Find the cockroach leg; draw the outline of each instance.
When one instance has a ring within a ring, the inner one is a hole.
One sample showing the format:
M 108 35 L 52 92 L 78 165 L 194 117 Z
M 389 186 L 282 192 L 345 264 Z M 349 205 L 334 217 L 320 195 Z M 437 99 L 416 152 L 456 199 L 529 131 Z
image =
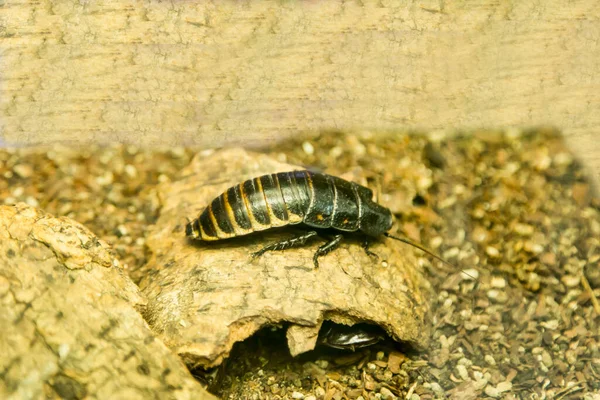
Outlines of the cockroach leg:
M 362 243 L 362 247 L 365 252 L 368 256 L 373 257 L 379 259 L 379 256 L 375 253 L 371 251 L 370 252 L 369 246 L 370 248 L 370 242 L 369 237 L 365 237 Z
M 318 235 L 316 231 L 310 231 L 301 235 L 270 244 L 264 247 L 258 251 L 253 253 L 252 256 L 253 259 L 258 257 L 268 251 L 274 250 L 283 250 L 295 247 L 301 247 L 311 238 Z
M 327 254 L 337 248 L 343 238 L 343 234 L 336 234 L 330 241 L 318 248 L 313 257 L 313 261 L 316 269 L 318 269 L 319 265 L 318 260 L 319 257 Z

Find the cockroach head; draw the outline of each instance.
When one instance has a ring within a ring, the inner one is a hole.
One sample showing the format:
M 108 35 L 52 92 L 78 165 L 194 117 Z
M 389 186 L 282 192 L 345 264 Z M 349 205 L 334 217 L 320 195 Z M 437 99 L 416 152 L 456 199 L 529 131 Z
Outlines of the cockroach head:
M 390 210 L 376 203 L 372 202 L 370 204 L 364 205 L 362 217 L 360 221 L 360 231 L 370 236 L 376 237 L 383 234 L 391 229 L 393 222 L 392 215 Z

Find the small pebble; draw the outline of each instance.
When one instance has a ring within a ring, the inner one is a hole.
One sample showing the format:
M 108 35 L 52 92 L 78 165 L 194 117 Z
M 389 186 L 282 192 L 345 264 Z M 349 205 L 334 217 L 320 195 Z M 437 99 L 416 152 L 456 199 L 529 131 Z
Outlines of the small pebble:
M 491 246 L 487 246 L 486 249 L 486 254 L 491 257 L 496 258 L 500 256 L 500 253 L 498 249 L 494 247 Z
M 32 197 L 33 196 L 28 196 L 27 198 L 26 196 L 25 203 L 33 207 L 38 207 L 39 205 L 39 203 L 36 198 Z
M 553 320 L 544 321 L 540 323 L 540 325 L 549 330 L 557 330 L 559 326 L 559 320 L 555 319 L 551 319 Z
M 534 231 L 534 227 L 530 225 L 521 223 L 517 223 L 514 228 L 515 232 L 523 236 L 530 236 L 532 235 Z
M 450 259 L 458 256 L 460 252 L 460 249 L 456 247 L 454 247 L 449 249 L 443 253 L 443 258 L 446 259 Z
M 314 154 L 314 148 L 313 146 L 310 142 L 306 141 L 302 144 L 303 151 L 308 155 L 310 155 Z
M 161 174 L 158 176 L 158 180 L 160 183 L 164 183 L 170 181 L 170 179 L 167 175 L 163 174 Z
M 552 163 L 552 159 L 547 155 L 547 150 L 545 151 L 541 151 L 537 154 L 537 158 L 533 161 L 533 165 L 537 170 L 542 171 L 546 170 L 551 164 Z
M 562 152 L 555 155 L 553 161 L 555 165 L 560 166 L 566 166 L 572 163 L 573 162 L 573 158 L 571 154 L 564 152 Z
M 327 369 L 329 364 L 330 363 L 326 360 L 316 360 L 315 363 L 318 366 L 323 369 Z
M 456 368 L 458 374 L 461 379 L 465 381 L 469 379 L 469 377 L 467 369 L 464 365 L 457 365 Z
M 461 278 L 464 280 L 477 280 L 479 277 L 479 272 L 478 270 L 474 268 L 469 268 L 471 269 L 466 269 L 461 271 Z
M 443 238 L 439 236 L 436 236 L 432 238 L 430 242 L 430 245 L 432 249 L 435 249 L 441 246 L 443 242 Z
M 312 395 L 308 395 L 310 396 L 305 397 L 305 400 L 316 400 L 318 399 L 314 396 Z
M 366 152 L 366 147 L 361 143 L 357 143 L 353 149 L 355 155 L 360 156 L 364 155 Z
M 552 358 L 550 354 L 547 350 L 543 350 L 541 357 L 543 363 L 547 368 L 551 368 L 553 366 L 553 362 Z
M 576 363 L 577 361 L 577 356 L 575 352 L 571 349 L 570 349 L 565 352 L 565 357 L 567 362 L 572 365 Z
M 392 371 L 388 370 L 383 373 L 383 381 L 388 382 L 392 380 L 393 379 L 393 375 Z
M 334 147 L 330 150 L 329 155 L 333 158 L 337 158 L 341 155 L 343 154 L 343 150 L 341 147 L 337 146 L 335 147 Z
M 12 169 L 16 175 L 20 177 L 25 179 L 30 178 L 33 174 L 33 169 L 31 165 L 23 164 L 17 164 Z
M 14 188 L 11 193 L 13 197 L 14 197 L 18 198 L 22 196 L 24 192 L 24 188 L 20 186 L 15 188 Z
M 471 234 L 472 240 L 478 243 L 485 243 L 489 238 L 489 234 L 487 230 L 480 226 L 476 226 Z
M 478 219 L 482 219 L 486 215 L 486 211 L 482 208 L 480 207 L 476 207 L 472 212 L 472 214 L 473 218 Z
M 300 393 L 301 392 L 294 391 L 291 396 L 292 396 L 293 399 L 303 399 L 305 398 L 304 394 Z
M 320 398 L 324 396 L 326 392 L 325 391 L 322 387 L 318 386 L 315 390 L 315 395 Z
M 211 155 L 215 152 L 215 149 L 208 149 L 201 151 L 199 154 L 203 157 L 207 157 Z
M 112 172 L 110 171 L 106 171 L 103 175 L 99 176 L 95 179 L 97 184 L 101 186 L 106 186 L 112 184 L 114 180 L 114 176 Z
M 177 147 L 171 148 L 170 151 L 171 155 L 175 158 L 183 158 L 185 155 L 186 151 L 184 147 L 178 146 Z
M 459 359 L 457 363 L 459 365 L 463 365 L 467 367 L 471 367 L 473 364 L 472 360 L 468 359 L 464 357 L 463 357 Z
M 583 400 L 600 400 L 600 393 L 588 393 L 583 396 Z
M 566 275 L 561 278 L 561 282 L 566 286 L 571 288 L 579 286 L 581 281 L 580 277 L 575 276 L 571 275 Z
M 382 351 L 378 351 L 380 352 L 377 352 L 376 356 L 376 360 L 380 361 L 384 359 L 385 357 L 385 353 Z
M 497 389 L 501 392 L 505 392 L 508 391 L 512 389 L 512 383 L 508 381 L 503 381 L 505 382 L 501 382 L 497 385 Z
M 125 236 L 129 233 L 128 230 L 123 224 L 117 226 L 116 232 L 119 237 Z
M 506 281 L 504 278 L 500 277 L 492 277 L 490 285 L 495 288 L 502 288 L 506 287 Z
M 127 164 L 124 168 L 124 171 L 125 173 L 128 177 L 133 179 L 137 177 L 137 169 L 132 165 L 131 164 Z
M 391 399 L 396 399 L 397 397 L 388 389 L 384 387 L 380 389 L 380 392 L 383 400 Z
M 376 386 L 376 383 L 373 377 L 369 374 L 365 374 L 364 377 L 364 387 L 365 389 L 370 391 L 375 390 Z
M 500 291 L 496 289 L 490 289 L 492 290 L 487 291 L 487 296 L 492 300 L 494 300 L 500 303 L 505 303 L 508 299 L 508 297 L 506 293 L 502 291 Z
M 491 397 L 495 398 L 499 398 L 502 394 L 503 393 L 512 389 L 512 383 L 510 382 L 501 382 L 495 387 L 489 385 L 484 389 L 485 394 Z
M 524 250 L 530 253 L 537 254 L 541 253 L 545 250 L 543 245 L 527 240 L 529 241 L 525 241 L 524 246 Z
M 434 393 L 436 396 L 441 398 L 445 397 L 445 392 L 444 390 L 439 383 L 435 382 L 431 382 L 430 385 L 431 389 Z

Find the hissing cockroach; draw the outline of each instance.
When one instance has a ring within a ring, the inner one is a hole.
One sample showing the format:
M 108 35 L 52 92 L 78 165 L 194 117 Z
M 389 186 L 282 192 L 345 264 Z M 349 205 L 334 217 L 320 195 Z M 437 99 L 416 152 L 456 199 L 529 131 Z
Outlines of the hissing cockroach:
M 375 325 L 361 324 L 350 326 L 332 323 L 326 320 L 322 327 L 317 340 L 318 344 L 338 349 L 354 351 L 358 349 L 373 345 L 385 339 L 386 335 L 382 329 Z
M 392 226 L 392 215 L 390 210 L 374 202 L 371 189 L 337 177 L 303 170 L 264 175 L 244 182 L 230 188 L 213 200 L 203 211 L 198 218 L 188 223 L 186 227 L 186 235 L 191 238 L 208 242 L 236 237 L 267 229 L 289 225 L 302 224 L 308 228 L 307 232 L 295 237 L 283 240 L 266 246 L 252 255 L 259 256 L 270 250 L 282 250 L 303 245 L 314 236 L 324 236 L 328 241 L 315 252 L 313 259 L 314 265 L 318 268 L 318 258 L 328 253 L 338 247 L 343 237 L 342 232 L 358 232 L 364 235 L 363 247 L 368 254 L 374 256 L 368 249 L 369 239 L 383 235 L 412 245 L 440 260 L 445 261 L 421 246 L 410 241 L 393 236 L 388 233 Z M 324 230 L 332 230 L 337 233 L 330 237 L 324 234 Z

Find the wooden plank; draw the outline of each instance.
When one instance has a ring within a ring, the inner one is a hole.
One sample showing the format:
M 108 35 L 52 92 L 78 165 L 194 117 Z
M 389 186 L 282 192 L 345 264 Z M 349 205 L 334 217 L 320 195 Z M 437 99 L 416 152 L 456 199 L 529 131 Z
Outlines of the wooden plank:
M 76 144 L 123 141 L 145 144 L 195 144 L 210 148 L 227 144 L 258 145 L 294 135 L 326 129 L 472 129 L 482 127 L 553 125 L 565 132 L 572 147 L 596 177 L 600 177 L 600 73 L 600 8 L 597 1 L 522 1 L 440 2 L 436 1 L 343 3 L 339 2 L 145 2 L 139 1 L 83 2 L 25 0 L 0 3 L 0 130 L 5 142 L 23 144 L 57 142 Z

